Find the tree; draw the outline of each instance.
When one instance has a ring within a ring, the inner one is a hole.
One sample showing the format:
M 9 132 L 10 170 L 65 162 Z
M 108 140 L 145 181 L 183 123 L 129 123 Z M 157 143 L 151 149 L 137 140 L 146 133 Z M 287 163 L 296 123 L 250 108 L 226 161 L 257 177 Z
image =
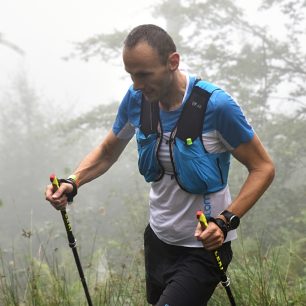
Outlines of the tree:
M 305 1 L 292 0 L 272 1 L 265 1 L 260 7 L 262 11 L 277 9 L 279 14 L 283 14 L 285 22 L 284 35 L 277 37 L 270 32 L 268 27 L 262 24 L 254 24 L 249 21 L 236 3 L 226 0 L 209 0 L 205 1 L 189 0 L 184 1 L 176 0 L 164 0 L 154 6 L 152 11 L 154 15 L 165 18 L 167 28 L 177 41 L 179 50 L 183 55 L 183 61 L 187 63 L 192 71 L 199 71 L 201 76 L 220 85 L 232 94 L 240 103 L 255 127 L 257 132 L 271 153 L 277 167 L 277 177 L 273 186 L 260 202 L 255 211 L 258 219 L 270 221 L 269 216 L 274 215 L 273 224 L 280 227 L 283 223 L 283 215 L 293 215 L 299 211 L 305 210 L 300 190 L 306 189 L 304 181 L 293 182 L 297 176 L 301 177 L 305 176 L 305 170 L 301 173 L 301 167 L 305 162 L 300 153 L 306 151 L 306 142 L 300 141 L 306 129 L 305 118 L 305 102 L 306 90 L 304 83 L 306 70 L 305 55 L 305 45 L 303 37 L 305 26 Z M 78 44 L 78 55 L 87 60 L 95 55 L 108 60 L 118 56 L 121 51 L 121 42 L 126 33 L 116 31 L 112 34 L 96 36 Z M 235 167 L 232 172 L 233 190 L 237 192 L 237 188 L 241 185 L 241 178 L 246 175 L 239 169 Z M 271 111 L 271 104 L 282 104 L 282 100 L 291 104 L 286 108 L 287 112 L 283 115 Z M 93 110 L 89 124 L 96 124 L 98 117 Z M 256 232 L 257 225 L 255 221 L 248 229 L 248 233 Z M 291 206 L 291 202 L 295 202 L 294 211 Z

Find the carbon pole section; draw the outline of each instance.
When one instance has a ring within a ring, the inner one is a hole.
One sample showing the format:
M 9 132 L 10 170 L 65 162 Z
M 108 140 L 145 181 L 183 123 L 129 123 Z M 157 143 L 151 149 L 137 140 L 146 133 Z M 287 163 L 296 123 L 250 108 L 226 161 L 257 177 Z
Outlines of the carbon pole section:
M 236 301 L 235 303 L 234 297 L 231 291 L 230 284 L 230 280 L 228 276 L 226 274 L 220 257 L 217 250 L 213 251 L 214 254 L 220 271 L 221 277 L 221 283 L 225 289 L 230 302 L 231 306 L 236 306 Z M 208 224 L 205 216 L 203 212 L 202 211 L 198 211 L 197 214 L 197 218 L 199 221 L 201 225 L 203 230 L 207 228 Z
M 78 254 L 77 250 L 77 246 L 75 238 L 73 234 L 66 209 L 60 210 L 67 234 L 69 245 L 72 250 L 76 264 L 79 274 L 84 290 L 88 304 L 89 306 L 93 306 L 85 278 L 80 260 Z M 55 191 L 59 188 L 59 183 L 57 177 L 54 175 L 50 175 L 50 180 L 52 184 Z

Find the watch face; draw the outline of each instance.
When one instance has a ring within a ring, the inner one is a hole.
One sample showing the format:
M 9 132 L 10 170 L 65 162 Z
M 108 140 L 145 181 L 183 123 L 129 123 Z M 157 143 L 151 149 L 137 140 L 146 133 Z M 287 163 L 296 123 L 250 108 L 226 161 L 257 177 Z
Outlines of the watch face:
M 226 218 L 227 222 L 228 229 L 231 230 L 235 229 L 239 226 L 240 222 L 240 218 L 232 213 L 226 210 L 221 213 L 225 218 Z
M 230 228 L 232 229 L 236 229 L 239 225 L 240 224 L 240 220 L 239 217 L 238 217 L 234 215 L 230 218 L 229 225 L 230 223 Z

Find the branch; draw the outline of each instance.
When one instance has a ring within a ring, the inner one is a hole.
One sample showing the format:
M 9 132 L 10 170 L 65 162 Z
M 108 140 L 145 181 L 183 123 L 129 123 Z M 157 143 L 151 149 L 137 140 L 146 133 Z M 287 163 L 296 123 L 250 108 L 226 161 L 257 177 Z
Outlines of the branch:
M 3 34 L 1 32 L 0 35 L 0 44 L 1 44 L 13 50 L 17 53 L 23 56 L 24 54 L 25 56 L 25 53 L 21 48 L 14 44 L 10 42 L 3 38 Z

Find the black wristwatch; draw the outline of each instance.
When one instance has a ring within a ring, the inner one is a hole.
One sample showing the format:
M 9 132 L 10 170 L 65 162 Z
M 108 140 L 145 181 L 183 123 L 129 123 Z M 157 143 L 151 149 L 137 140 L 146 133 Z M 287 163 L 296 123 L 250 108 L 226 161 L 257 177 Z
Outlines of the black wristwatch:
M 234 214 L 226 210 L 225 210 L 219 215 L 223 215 L 225 218 L 227 222 L 227 225 L 228 231 L 236 229 L 239 226 L 240 222 L 240 218 Z

